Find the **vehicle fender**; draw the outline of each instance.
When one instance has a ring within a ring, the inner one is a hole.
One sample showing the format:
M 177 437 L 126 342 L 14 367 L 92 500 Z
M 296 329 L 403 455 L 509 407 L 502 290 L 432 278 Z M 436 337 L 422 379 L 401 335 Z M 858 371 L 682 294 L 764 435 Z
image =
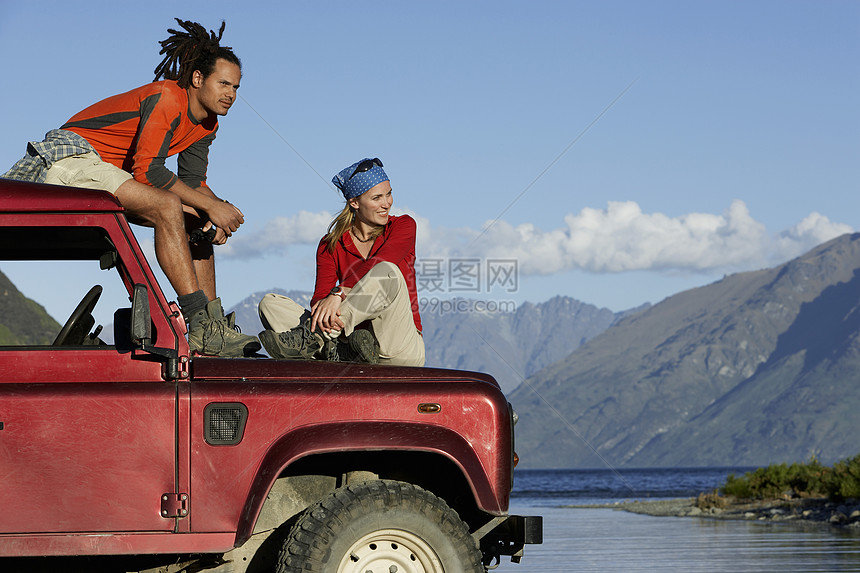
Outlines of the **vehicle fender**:
M 466 439 L 449 428 L 422 423 L 381 421 L 352 421 L 319 424 L 298 428 L 283 435 L 269 448 L 262 461 L 253 481 L 238 524 L 236 542 L 237 547 L 250 538 L 264 502 L 276 479 L 289 465 L 302 458 L 318 454 L 363 451 L 421 451 L 439 454 L 451 460 L 462 472 L 472 491 L 479 508 L 493 514 L 504 513 L 498 497 L 478 457 Z

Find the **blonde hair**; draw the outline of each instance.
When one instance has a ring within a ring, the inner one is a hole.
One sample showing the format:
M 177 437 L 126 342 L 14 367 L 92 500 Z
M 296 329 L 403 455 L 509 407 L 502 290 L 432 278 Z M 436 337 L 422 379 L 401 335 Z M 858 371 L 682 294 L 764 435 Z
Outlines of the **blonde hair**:
M 355 211 L 348 202 L 347 202 L 339 214 L 333 219 L 328 227 L 327 232 L 324 238 L 328 252 L 333 253 L 337 243 L 345 233 L 349 232 L 355 221 Z M 380 236 L 384 231 L 385 226 L 378 226 L 372 230 L 370 236 L 373 238 Z

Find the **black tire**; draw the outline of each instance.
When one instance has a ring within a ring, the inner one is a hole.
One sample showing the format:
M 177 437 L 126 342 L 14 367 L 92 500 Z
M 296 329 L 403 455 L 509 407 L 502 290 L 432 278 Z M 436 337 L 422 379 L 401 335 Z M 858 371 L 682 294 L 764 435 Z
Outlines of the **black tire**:
M 399 481 L 373 480 L 340 488 L 306 510 L 293 527 L 279 555 L 277 573 L 392 573 L 485 573 L 480 552 L 474 539 L 461 519 L 443 500 L 416 486 Z

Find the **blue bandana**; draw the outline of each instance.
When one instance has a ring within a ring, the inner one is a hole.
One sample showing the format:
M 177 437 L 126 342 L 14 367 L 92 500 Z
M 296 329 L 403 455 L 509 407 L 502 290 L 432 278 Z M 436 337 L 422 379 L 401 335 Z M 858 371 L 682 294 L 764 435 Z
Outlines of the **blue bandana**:
M 359 196 L 378 184 L 390 180 L 385 172 L 379 164 L 374 164 L 371 169 L 363 172 L 356 173 L 355 170 L 363 161 L 373 161 L 370 159 L 366 158 L 340 171 L 332 180 L 333 184 L 343 193 L 345 199 L 348 200 Z

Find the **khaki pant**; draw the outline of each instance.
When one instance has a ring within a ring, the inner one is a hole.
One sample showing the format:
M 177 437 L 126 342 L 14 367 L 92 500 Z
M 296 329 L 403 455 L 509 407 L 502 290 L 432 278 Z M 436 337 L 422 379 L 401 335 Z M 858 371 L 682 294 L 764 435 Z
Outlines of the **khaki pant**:
M 415 326 L 408 289 L 404 278 L 399 268 L 391 262 L 383 262 L 374 266 L 350 291 L 341 305 L 341 320 L 345 323 L 342 333 L 332 332 L 332 336 L 351 334 L 357 325 L 369 320 L 374 334 L 380 346 L 380 363 L 393 365 L 424 366 L 425 350 L 423 338 Z M 311 316 L 310 312 L 286 296 L 269 293 L 263 297 L 258 306 L 261 321 L 266 328 L 280 332 L 292 329 Z

